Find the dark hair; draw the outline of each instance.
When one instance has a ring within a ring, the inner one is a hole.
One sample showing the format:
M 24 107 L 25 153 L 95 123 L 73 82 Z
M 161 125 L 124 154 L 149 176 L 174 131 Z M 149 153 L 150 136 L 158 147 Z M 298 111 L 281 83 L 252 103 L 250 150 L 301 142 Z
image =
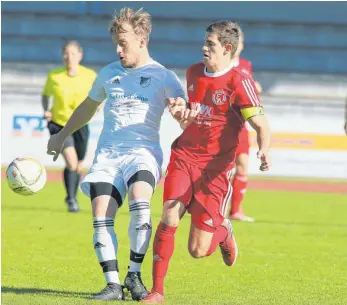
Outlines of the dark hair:
M 227 20 L 220 20 L 222 21 L 218 21 L 211 24 L 206 28 L 206 32 L 211 33 L 213 33 L 217 35 L 219 41 L 223 46 L 227 44 L 231 44 L 232 46 L 231 56 L 233 56 L 237 49 L 240 35 L 242 35 L 240 27 L 237 24 Z
M 77 49 L 81 52 L 83 52 L 83 49 L 81 45 L 78 41 L 74 40 L 69 40 L 63 45 L 62 50 L 63 53 L 67 47 L 71 45 L 76 46 Z

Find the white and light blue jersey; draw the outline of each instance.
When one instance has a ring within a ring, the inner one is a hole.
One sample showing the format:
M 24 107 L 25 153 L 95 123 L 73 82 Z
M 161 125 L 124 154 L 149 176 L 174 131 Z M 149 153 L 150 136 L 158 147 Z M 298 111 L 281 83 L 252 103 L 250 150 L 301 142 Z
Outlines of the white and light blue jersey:
M 93 100 L 100 102 L 106 101 L 104 108 L 104 124 L 99 139 L 96 151 L 96 155 L 100 152 L 114 151 L 127 152 L 137 151 L 135 149 L 147 148 L 155 154 L 157 158 L 162 159 L 162 152 L 160 146 L 159 133 L 161 118 L 166 107 L 166 99 L 172 97 L 182 97 L 186 99 L 184 90 L 176 74 L 152 59 L 149 63 L 138 68 L 123 68 L 119 61 L 110 64 L 102 69 L 98 75 L 88 96 Z

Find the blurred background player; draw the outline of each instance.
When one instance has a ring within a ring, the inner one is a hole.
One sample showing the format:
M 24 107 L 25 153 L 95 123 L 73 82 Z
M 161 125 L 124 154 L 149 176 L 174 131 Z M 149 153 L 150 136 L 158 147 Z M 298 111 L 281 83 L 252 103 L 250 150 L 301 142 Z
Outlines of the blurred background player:
M 118 246 L 117 236 L 114 230 L 115 215 L 128 194 L 130 220 L 128 231 L 130 242 L 130 260 L 129 269 L 123 284 L 130 292 L 133 300 L 139 300 L 147 296 L 147 290 L 142 282 L 140 270 L 149 245 L 152 231 L 150 208 L 150 202 L 155 188 L 160 179 L 163 154 L 160 143 L 159 133 L 161 118 L 167 105 L 169 98 L 174 98 L 171 102 L 185 107 L 185 92 L 176 74 L 166 68 L 151 58 L 148 49 L 149 38 L 152 29 L 151 15 L 141 9 L 135 11 L 130 8 L 123 8 L 114 17 L 109 31 L 116 48 L 119 59 L 103 68 L 98 75 L 88 96 L 74 112 L 64 128 L 57 134 L 52 136 L 48 142 L 47 153 L 54 155 L 54 162 L 58 156 L 65 138 L 86 124 L 93 116 L 99 104 L 106 100 L 104 108 L 104 125 L 99 138 L 92 167 L 81 183 L 81 191 L 91 198 L 94 230 L 93 241 L 94 249 L 106 280 L 106 287 L 93 298 L 100 300 L 124 300 L 124 293 L 120 282 L 117 256 Z
M 345 130 L 346 135 L 347 133 L 347 98 L 346 96 L 345 105 L 345 124 L 344 126 Z
M 225 216 L 231 189 L 230 175 L 234 164 L 229 160 L 235 160 L 235 152 L 238 142 L 239 132 L 247 120 L 256 131 L 259 149 L 257 156 L 261 160 L 260 171 L 267 171 L 270 167 L 269 151 L 270 133 L 267 120 L 255 89 L 255 85 L 250 75 L 243 72 L 241 68 L 233 66 L 232 57 L 236 51 L 239 40 L 239 32 L 237 24 L 223 20 L 207 26 L 203 49 L 203 62 L 190 66 L 187 70 L 186 75 L 190 109 L 198 111 L 198 116 L 187 125 L 183 132 L 172 144 L 171 155 L 164 186 L 164 200 L 162 216 L 156 232 L 153 244 L 153 287 L 151 293 L 140 302 L 151 304 L 162 304 L 164 300 L 164 281 L 174 249 L 175 235 L 180 220 L 188 210 L 191 215 L 190 231 L 188 245 L 189 252 L 193 258 L 201 258 L 213 254 L 219 245 L 225 265 L 230 266 L 235 263 L 238 251 L 231 223 Z
M 240 133 L 239 138 L 239 144 L 236 150 L 236 158 L 235 162 L 236 164 L 235 168 L 236 170 L 234 175 L 231 179 L 233 188 L 230 209 L 228 217 L 229 219 L 236 220 L 252 222 L 255 220 L 254 219 L 245 215 L 241 206 L 246 191 L 248 180 L 248 174 L 249 152 L 250 147 L 249 138 L 249 133 L 245 123 Z M 252 76 L 253 71 L 251 62 L 245 59 L 240 57 L 241 54 L 244 48 L 244 36 L 243 31 L 239 27 L 240 35 L 239 40 L 239 44 L 236 52 L 232 60 L 234 66 L 242 70 L 242 72 Z M 259 95 L 262 91 L 261 85 L 256 81 L 254 81 L 256 89 Z
M 58 133 L 65 125 L 73 112 L 86 97 L 95 79 L 96 74 L 93 70 L 80 65 L 83 55 L 83 51 L 81 45 L 76 41 L 69 41 L 62 47 L 62 54 L 64 66 L 53 70 L 49 73 L 42 94 L 42 104 L 44 112 L 44 117 L 48 122 L 47 126 L 51 135 Z M 63 146 L 62 154 L 65 160 L 64 181 L 67 195 L 65 199 L 69 212 L 79 212 L 79 206 L 76 197 L 78 187 L 83 166 L 83 160 L 86 154 L 89 134 L 88 125 L 85 125 L 66 139 Z M 49 102 L 51 96 L 54 99 L 51 107 Z

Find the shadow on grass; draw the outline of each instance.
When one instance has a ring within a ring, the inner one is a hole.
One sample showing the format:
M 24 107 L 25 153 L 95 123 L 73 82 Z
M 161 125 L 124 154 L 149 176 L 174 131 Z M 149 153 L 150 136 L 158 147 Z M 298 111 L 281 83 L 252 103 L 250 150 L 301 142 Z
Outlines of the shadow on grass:
M 83 298 L 91 300 L 93 300 L 93 297 L 94 293 L 81 292 L 63 291 L 47 289 L 31 288 L 25 288 L 1 286 L 1 292 L 2 294 L 9 293 L 13 293 L 23 295 L 27 294 L 38 295 L 50 296 L 65 297 L 74 297 Z M 123 301 L 112 301 L 117 304 L 120 302 L 134 302 L 131 298 L 130 294 L 126 290 L 125 293 L 125 298 L 127 298 Z
M 60 296 L 72 297 L 72 296 L 88 298 L 88 299 L 92 297 L 92 293 L 82 292 L 63 291 L 47 289 L 33 288 L 25 288 L 1 286 L 1 293 L 5 293 L 26 294 L 36 294 Z

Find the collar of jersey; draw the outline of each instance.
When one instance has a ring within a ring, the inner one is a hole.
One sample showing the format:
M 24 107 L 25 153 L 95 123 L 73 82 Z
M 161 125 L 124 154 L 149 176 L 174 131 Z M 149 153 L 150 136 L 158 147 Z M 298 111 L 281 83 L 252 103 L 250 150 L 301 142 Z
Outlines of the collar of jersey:
M 143 65 L 139 67 L 133 68 L 124 68 L 124 70 L 129 72 L 138 71 L 144 68 L 149 65 L 154 63 L 154 61 L 151 57 L 150 60 L 146 63 Z
M 215 73 L 211 73 L 207 72 L 207 68 L 205 65 L 204 70 L 204 74 L 209 77 L 218 77 L 223 75 L 230 71 L 235 65 L 236 64 L 232 63 L 227 68 L 221 71 Z
M 68 69 L 65 67 L 64 67 L 66 75 L 71 78 L 77 77 L 79 74 L 81 69 L 81 65 L 79 64 L 78 63 L 76 74 L 74 76 L 70 76 L 68 73 Z

